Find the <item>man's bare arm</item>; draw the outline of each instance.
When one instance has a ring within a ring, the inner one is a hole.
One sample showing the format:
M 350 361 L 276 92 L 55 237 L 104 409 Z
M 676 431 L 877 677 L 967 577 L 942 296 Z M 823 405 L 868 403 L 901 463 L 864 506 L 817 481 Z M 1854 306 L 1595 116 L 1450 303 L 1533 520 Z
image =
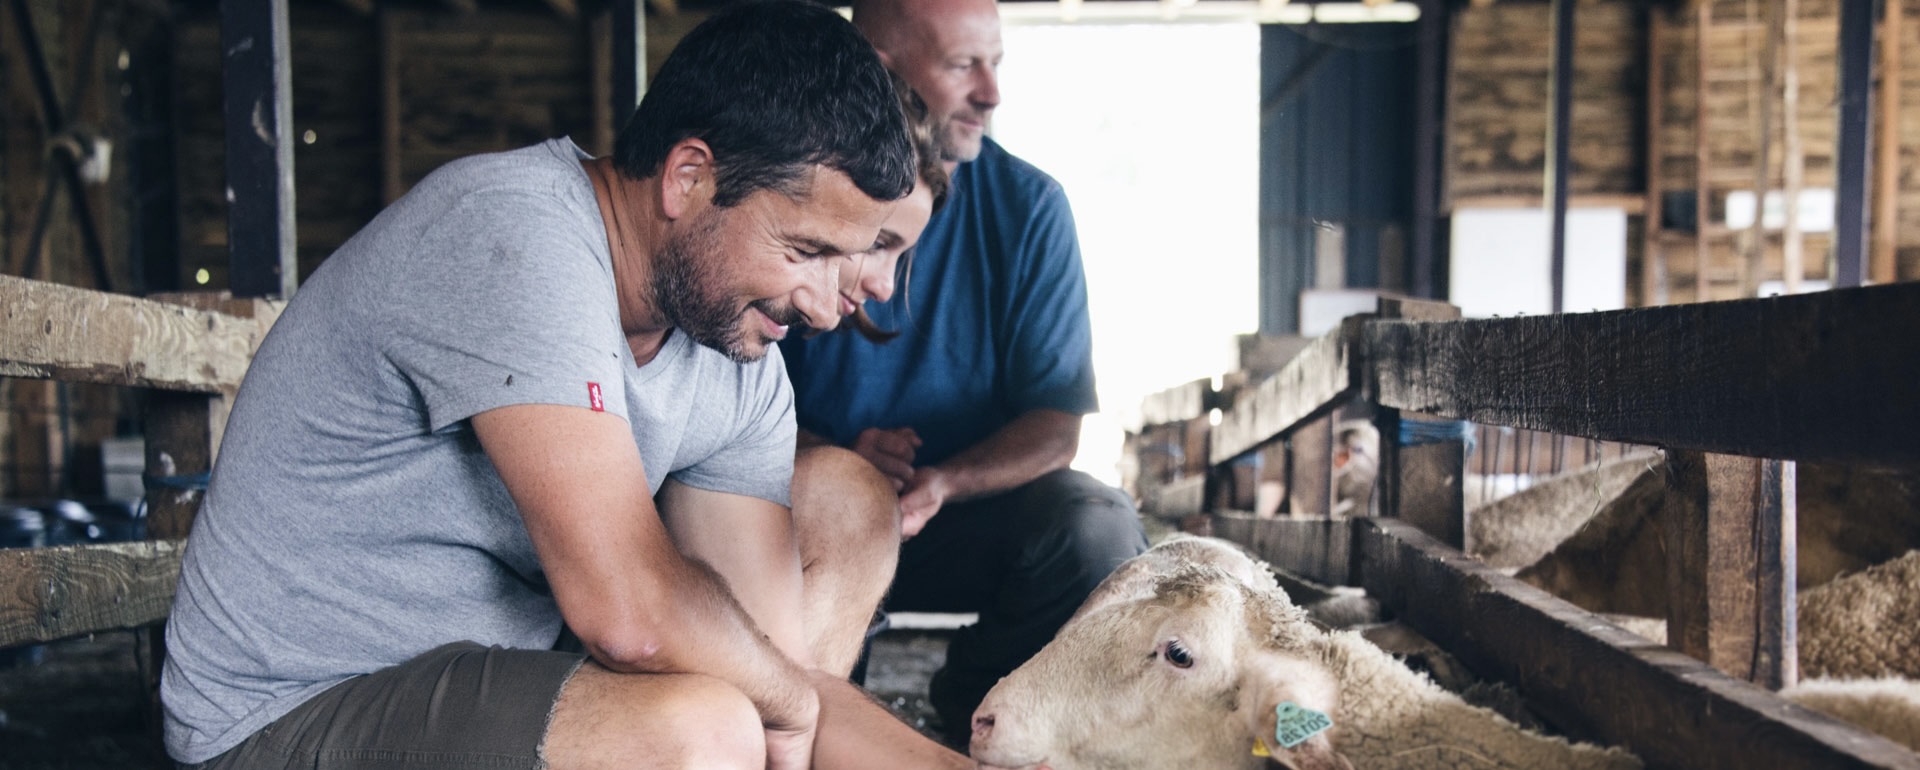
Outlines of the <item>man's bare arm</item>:
M 1077 450 L 1082 416 L 1049 409 L 1037 409 L 1026 412 L 980 442 L 937 465 L 919 468 L 901 496 L 903 536 L 915 534 L 944 504 L 1009 490 L 1069 465 Z
M 569 406 L 519 405 L 490 410 L 471 419 L 478 438 L 519 508 L 564 618 L 596 661 L 614 671 L 633 673 L 683 672 L 710 675 L 737 688 L 756 705 L 772 736 L 779 732 L 801 732 L 810 746 L 819 704 L 805 672 L 762 634 L 713 570 L 680 554 L 671 540 L 650 499 L 645 471 L 627 424 L 617 416 Z M 774 756 L 775 766 L 790 766 Z

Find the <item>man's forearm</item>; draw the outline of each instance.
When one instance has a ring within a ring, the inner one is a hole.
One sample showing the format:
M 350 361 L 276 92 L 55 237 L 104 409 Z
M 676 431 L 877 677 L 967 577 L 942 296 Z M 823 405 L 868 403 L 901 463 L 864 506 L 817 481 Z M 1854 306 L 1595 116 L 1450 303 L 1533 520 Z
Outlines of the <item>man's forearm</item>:
M 969 447 L 936 467 L 949 477 L 948 502 L 954 502 L 1009 490 L 1069 465 L 1077 451 L 1082 416 L 1050 409 L 1036 409 L 1023 414 L 980 442 Z

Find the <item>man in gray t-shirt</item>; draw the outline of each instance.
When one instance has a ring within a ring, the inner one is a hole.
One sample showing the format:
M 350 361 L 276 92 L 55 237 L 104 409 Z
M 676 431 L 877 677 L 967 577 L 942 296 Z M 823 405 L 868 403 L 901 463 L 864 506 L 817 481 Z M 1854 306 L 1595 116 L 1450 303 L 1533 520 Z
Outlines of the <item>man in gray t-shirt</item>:
M 208 496 L 190 539 L 171 621 L 163 682 L 168 750 L 178 761 L 214 767 L 570 767 L 649 760 L 682 767 L 971 766 L 912 734 L 831 672 L 812 666 L 811 638 L 826 633 L 804 609 L 816 570 L 886 585 L 892 564 L 807 564 L 787 506 L 795 435 L 791 392 L 774 344 L 795 323 L 831 328 L 843 309 L 836 282 L 840 266 L 871 246 L 891 206 L 914 186 L 913 157 L 891 86 L 870 47 L 840 17 L 811 4 L 784 1 L 726 11 L 691 33 L 662 69 L 609 159 L 590 159 L 567 139 L 447 164 L 378 216 L 314 273 L 262 346 L 236 403 Z M 552 651 L 564 625 L 578 635 L 585 655 Z

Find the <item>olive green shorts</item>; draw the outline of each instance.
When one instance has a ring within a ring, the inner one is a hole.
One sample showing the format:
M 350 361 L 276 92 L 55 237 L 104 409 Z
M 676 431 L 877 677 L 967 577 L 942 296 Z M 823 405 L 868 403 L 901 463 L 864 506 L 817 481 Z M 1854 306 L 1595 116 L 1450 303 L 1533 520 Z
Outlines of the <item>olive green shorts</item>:
M 397 666 L 347 680 L 314 697 L 212 761 L 188 767 L 194 770 L 253 770 L 257 768 L 313 768 L 317 770 L 486 769 L 538 770 L 544 767 L 540 751 L 551 714 L 566 682 L 586 658 L 580 654 L 553 651 L 506 649 L 462 642 L 442 646 Z

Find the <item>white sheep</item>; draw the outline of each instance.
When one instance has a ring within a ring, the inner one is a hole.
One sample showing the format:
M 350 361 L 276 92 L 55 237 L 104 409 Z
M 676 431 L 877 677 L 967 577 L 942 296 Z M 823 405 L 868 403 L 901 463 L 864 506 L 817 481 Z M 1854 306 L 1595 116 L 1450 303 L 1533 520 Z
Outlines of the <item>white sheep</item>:
M 1920 678 L 1920 549 L 1880 565 L 1841 577 L 1801 593 L 1797 602 L 1800 668 L 1807 677 L 1859 678 L 1894 676 Z
M 1912 749 L 1920 751 L 1920 682 L 1899 678 L 1877 679 L 1811 679 L 1782 691 L 1781 696 L 1801 705 L 1853 723 Z
M 1349 631 L 1323 631 L 1310 623 L 1258 563 L 1219 541 L 1185 539 L 1163 544 L 1124 566 L 1100 586 L 1048 647 L 993 688 L 974 716 L 972 755 L 984 767 L 1058 770 L 1154 768 L 1262 768 L 1271 761 L 1256 755 L 1256 741 L 1282 765 L 1299 770 L 1402 768 L 1639 768 L 1640 761 L 1620 749 L 1603 749 L 1525 731 L 1490 711 L 1469 705 Z M 1288 749 L 1275 740 L 1276 710 L 1290 704 L 1330 716 L 1332 727 Z

